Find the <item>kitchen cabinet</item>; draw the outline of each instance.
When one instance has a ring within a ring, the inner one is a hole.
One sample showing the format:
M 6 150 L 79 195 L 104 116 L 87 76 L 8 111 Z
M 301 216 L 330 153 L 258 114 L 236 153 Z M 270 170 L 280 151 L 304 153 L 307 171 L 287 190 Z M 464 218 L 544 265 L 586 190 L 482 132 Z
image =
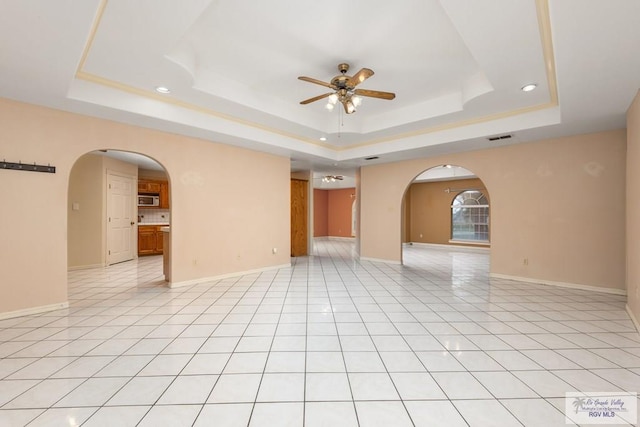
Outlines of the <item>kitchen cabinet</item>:
M 149 180 L 138 180 L 138 194 L 159 194 L 161 190 L 161 181 Z
M 160 188 L 159 199 L 160 206 L 158 206 L 162 209 L 169 209 L 169 189 L 168 182 L 163 180 L 160 184 Z
M 138 256 L 151 255 L 163 254 L 163 236 L 161 230 L 162 226 L 150 225 L 138 225 Z

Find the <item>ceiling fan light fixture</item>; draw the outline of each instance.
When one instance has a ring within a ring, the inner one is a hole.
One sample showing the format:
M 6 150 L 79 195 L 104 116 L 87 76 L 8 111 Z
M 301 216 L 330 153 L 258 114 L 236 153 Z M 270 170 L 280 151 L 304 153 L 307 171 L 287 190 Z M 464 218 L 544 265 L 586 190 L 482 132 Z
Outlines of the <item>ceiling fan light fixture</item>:
M 341 175 L 327 175 L 322 178 L 322 182 L 328 183 L 332 183 L 334 182 L 343 180 L 343 176 Z
M 298 79 L 306 82 L 315 84 L 329 88 L 333 91 L 301 101 L 300 104 L 305 105 L 322 99 L 327 98 L 328 102 L 325 108 L 330 111 L 339 103 L 341 104 L 347 114 L 351 114 L 356 112 L 357 108 L 362 104 L 362 96 L 387 100 L 391 100 L 395 98 L 395 93 L 374 90 L 360 89 L 355 87 L 375 74 L 372 69 L 363 68 L 354 75 L 350 76 L 346 74 L 350 66 L 346 63 L 341 63 L 338 67 L 340 74 L 336 76 L 328 82 L 305 76 L 299 76 Z

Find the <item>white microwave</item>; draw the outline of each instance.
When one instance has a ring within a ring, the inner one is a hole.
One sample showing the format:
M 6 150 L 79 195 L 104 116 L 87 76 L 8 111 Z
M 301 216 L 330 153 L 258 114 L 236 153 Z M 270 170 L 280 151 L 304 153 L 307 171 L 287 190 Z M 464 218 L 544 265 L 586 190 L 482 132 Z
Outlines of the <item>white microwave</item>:
M 141 207 L 158 207 L 159 205 L 159 196 L 155 195 L 138 195 L 138 206 Z

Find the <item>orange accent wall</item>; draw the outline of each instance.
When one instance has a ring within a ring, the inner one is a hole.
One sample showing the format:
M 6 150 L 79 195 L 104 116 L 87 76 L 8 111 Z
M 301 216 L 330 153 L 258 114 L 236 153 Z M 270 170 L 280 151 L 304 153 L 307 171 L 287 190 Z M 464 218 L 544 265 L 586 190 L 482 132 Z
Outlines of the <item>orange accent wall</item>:
M 314 237 L 352 237 L 352 208 L 355 197 L 355 188 L 348 188 L 346 189 L 334 189 L 330 190 L 314 189 Z
M 314 189 L 314 198 L 313 202 L 314 210 L 314 237 L 323 237 L 328 236 L 328 190 Z
M 336 237 L 352 237 L 352 207 L 355 195 L 355 188 L 348 188 L 346 189 L 327 190 L 328 194 L 328 235 Z

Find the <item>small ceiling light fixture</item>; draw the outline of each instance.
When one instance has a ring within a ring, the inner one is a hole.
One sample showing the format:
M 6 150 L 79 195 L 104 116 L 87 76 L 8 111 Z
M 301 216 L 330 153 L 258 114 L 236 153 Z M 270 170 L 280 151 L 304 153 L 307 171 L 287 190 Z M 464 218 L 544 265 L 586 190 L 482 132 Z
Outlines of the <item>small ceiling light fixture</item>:
M 168 88 L 164 86 L 157 86 L 155 89 L 157 93 L 167 94 L 171 92 L 172 91 Z
M 324 142 L 325 141 L 328 139 L 325 137 L 320 137 L 319 140 Z
M 531 83 L 522 87 L 521 90 L 524 92 L 528 92 L 532 91 L 537 88 L 537 84 L 533 83 Z

